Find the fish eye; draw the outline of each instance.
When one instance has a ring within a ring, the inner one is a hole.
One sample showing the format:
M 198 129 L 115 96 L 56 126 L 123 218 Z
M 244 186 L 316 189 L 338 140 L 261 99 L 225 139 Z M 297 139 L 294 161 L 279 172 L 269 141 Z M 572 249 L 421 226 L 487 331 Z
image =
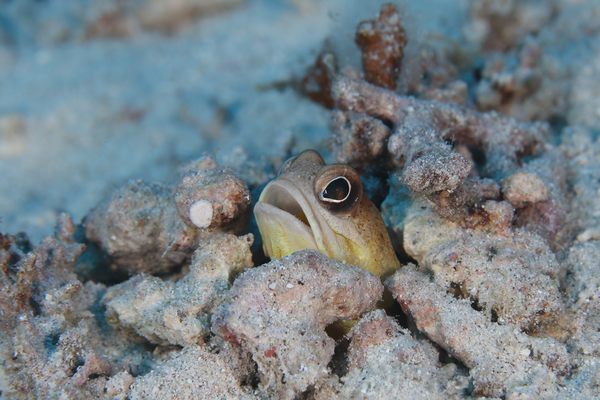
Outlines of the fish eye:
M 315 180 L 315 194 L 319 200 L 320 204 L 331 211 L 340 212 L 351 212 L 359 201 L 362 195 L 362 186 L 359 176 L 351 167 L 343 165 L 331 165 L 322 168 Z
M 333 179 L 328 183 L 326 185 L 319 195 L 321 201 L 329 202 L 334 203 L 341 203 L 348 199 L 352 189 L 351 184 L 347 178 L 343 176 L 338 176 Z

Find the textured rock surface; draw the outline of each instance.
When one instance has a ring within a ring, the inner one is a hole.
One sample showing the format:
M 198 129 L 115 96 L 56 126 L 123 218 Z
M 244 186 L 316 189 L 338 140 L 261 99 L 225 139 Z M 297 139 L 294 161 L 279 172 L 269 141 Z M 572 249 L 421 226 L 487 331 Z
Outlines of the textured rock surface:
M 382 295 L 382 286 L 378 279 L 367 272 L 356 267 L 334 261 L 315 251 L 306 250 L 245 272 L 235 281 L 228 298 L 213 315 L 213 331 L 218 335 L 250 352 L 257 364 L 263 390 L 278 398 L 292 398 L 329 375 L 327 366 L 333 355 L 335 343 L 325 332 L 326 326 L 340 319 L 356 318 L 369 309 L 373 308 Z
M 441 365 L 438 352 L 430 342 L 415 339 L 408 330 L 400 328 L 394 319 L 385 315 L 381 309 L 364 316 L 352 330 L 349 335 L 351 340 L 348 352 L 349 365 L 347 374 L 342 377 L 342 384 L 334 398 L 349 399 L 393 398 L 398 399 L 444 399 L 457 397 L 461 390 L 465 390 L 467 383 L 465 376 L 460 376 L 454 364 Z
M 572 202 L 570 217 L 577 227 L 576 237 L 578 242 L 596 241 L 600 240 L 600 138 L 588 129 L 574 128 L 568 130 L 562 147 L 569 160 L 568 172 L 572 182 L 574 194 Z
M 156 344 L 185 346 L 202 343 L 210 330 L 209 322 L 213 309 L 218 305 L 228 288 L 232 277 L 252 265 L 250 249 L 252 236 L 237 237 L 232 235 L 218 234 L 201 241 L 192 258 L 188 273 L 175 282 L 145 275 L 137 275 L 127 281 L 109 288 L 102 300 L 106 307 L 107 318 L 114 326 L 131 329 L 151 342 Z
M 428 206 L 415 204 L 410 209 L 404 221 L 404 247 L 408 254 L 416 260 L 422 268 L 432 272 L 435 282 L 448 291 L 452 291 L 456 297 L 468 299 L 487 315 L 488 320 L 514 324 L 524 329 L 533 330 L 558 318 L 562 310 L 558 279 L 560 268 L 555 256 L 545 242 L 535 234 L 520 230 L 511 231 L 508 235 L 488 233 L 484 231 L 464 229 L 439 217 Z
M 0 251 L 0 329 L 0 358 L 4 376 L 2 384 L 3 397 L 14 399 L 45 398 L 104 398 L 104 389 L 119 393 L 115 379 L 108 379 L 114 374 L 125 371 L 137 374 L 145 372 L 152 364 L 150 351 L 139 342 L 117 333 L 107 325 L 99 301 L 106 289 L 103 285 L 79 281 L 73 272 L 75 260 L 83 250 L 82 245 L 73 242 L 74 225 L 67 216 L 63 214 L 56 236 L 46 238 L 41 245 L 33 249 L 28 249 L 23 239 L 3 237 L 3 245 Z
M 588 131 L 576 129 L 568 140 L 563 143 L 565 150 L 570 158 L 570 171 L 572 175 L 574 192 L 573 204 L 570 217 L 577 225 L 576 241 L 569 249 L 566 261 L 566 293 L 576 330 L 567 343 L 573 350 L 573 364 L 575 371 L 572 378 L 566 385 L 565 391 L 571 396 L 584 398 L 597 396 L 599 391 L 600 373 L 600 352 L 597 345 L 600 341 L 600 271 L 600 209 L 598 205 L 600 200 L 600 140 Z
M 132 181 L 116 191 L 92 210 L 85 219 L 85 231 L 88 239 L 98 244 L 110 257 L 115 266 L 128 272 L 165 273 L 187 261 L 197 245 L 200 238 L 216 230 L 231 230 L 235 222 L 243 222 L 250 202 L 248 187 L 228 169 L 220 168 L 211 158 L 205 157 L 189 164 L 183 168 L 178 184 L 175 189 L 159 184 L 149 184 L 142 181 Z
M 565 373 L 568 366 L 568 355 L 564 345 L 551 339 L 539 339 L 527 336 L 514 329 L 512 325 L 500 325 L 490 321 L 482 314 L 472 308 L 469 300 L 458 300 L 445 293 L 444 289 L 431 281 L 427 275 L 416 270 L 414 266 L 406 266 L 388 280 L 387 285 L 404 311 L 414 319 L 418 329 L 468 367 L 474 384 L 474 394 L 492 397 L 497 397 L 523 390 L 522 386 L 534 385 L 533 391 L 539 395 L 557 393 L 556 375 Z
M 149 273 L 166 272 L 185 261 L 192 253 L 197 241 L 197 230 L 185 224 L 178 214 L 169 188 L 158 184 L 148 184 L 141 181 L 132 181 L 115 192 L 87 215 L 85 222 L 86 236 L 106 251 L 115 265 L 130 272 L 145 272 Z
M 157 400 L 180 399 L 253 399 L 259 398 L 249 391 L 240 387 L 240 383 L 235 378 L 236 374 L 229 364 L 218 355 L 208 352 L 200 347 L 192 346 L 184 349 L 165 361 L 158 364 L 150 373 L 136 379 L 131 386 L 131 391 L 128 398 L 132 400 L 153 399 Z
M 231 169 L 220 167 L 211 157 L 204 157 L 183 167 L 179 183 L 174 190 L 174 197 L 179 215 L 186 224 L 205 229 L 214 230 L 221 228 L 232 228 L 228 226 L 244 217 L 250 205 L 250 195 L 246 183 L 232 173 Z M 197 212 L 199 204 L 206 204 L 208 208 L 205 216 Z

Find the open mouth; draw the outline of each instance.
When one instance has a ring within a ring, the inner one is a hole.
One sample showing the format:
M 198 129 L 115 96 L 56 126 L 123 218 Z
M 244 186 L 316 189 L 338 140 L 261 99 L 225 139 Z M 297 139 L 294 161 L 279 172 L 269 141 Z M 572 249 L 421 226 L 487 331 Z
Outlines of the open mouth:
M 254 208 L 254 212 L 262 239 L 265 252 L 270 258 L 279 258 L 302 249 L 318 249 L 314 228 L 318 225 L 308 202 L 304 197 L 299 189 L 291 183 L 284 181 L 272 181 L 263 191 L 258 202 Z
M 282 186 L 275 183 L 270 185 L 262 193 L 259 201 L 272 206 L 291 215 L 307 226 L 310 226 L 305 213 L 298 202 L 287 189 Z

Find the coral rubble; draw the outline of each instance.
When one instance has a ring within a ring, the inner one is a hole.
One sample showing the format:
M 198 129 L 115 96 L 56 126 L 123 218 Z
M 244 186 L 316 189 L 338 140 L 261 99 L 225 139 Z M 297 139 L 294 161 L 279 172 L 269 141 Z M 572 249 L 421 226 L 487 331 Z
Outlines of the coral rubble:
M 551 250 L 542 238 L 533 233 L 517 230 L 508 234 L 494 234 L 478 230 L 466 230 L 455 224 L 445 221 L 425 206 L 417 204 L 410 209 L 404 221 L 404 248 L 409 255 L 419 262 L 420 267 L 432 272 L 436 282 L 447 291 L 453 291 L 457 297 L 469 299 L 486 314 L 488 319 L 517 325 L 522 329 L 534 331 L 547 320 L 554 320 L 562 309 L 558 278 L 560 273 L 559 264 Z
M 436 399 L 454 398 L 467 387 L 466 377 L 460 374 L 454 364 L 441 365 L 437 349 L 429 342 L 415 339 L 408 330 L 400 328 L 394 319 L 385 315 L 381 309 L 364 316 L 353 329 L 349 335 L 351 340 L 348 351 L 348 371 L 344 376 L 336 394 L 333 398 L 343 399 L 356 398 L 364 399 L 371 398 Z
M 259 190 L 302 135 L 281 136 L 281 154 L 258 155 L 239 146 L 217 161 L 207 155 L 185 165 L 170 182 L 158 184 L 134 179 L 113 191 L 78 224 L 62 213 L 54 233 L 35 247 L 24 234 L 0 234 L 0 390 L 2 398 L 131 399 L 213 398 L 322 400 L 327 399 L 591 399 L 600 395 L 600 121 L 595 99 L 600 7 L 591 1 L 550 0 L 499 1 L 467 1 L 456 41 L 449 38 L 419 37 L 406 8 L 384 3 L 377 15 L 359 17 L 354 40 L 362 71 L 348 66 L 348 50 L 327 39 L 303 79 L 284 80 L 298 71 L 288 71 L 259 95 L 268 96 L 271 88 L 308 97 L 331 113 L 331 156 L 363 173 L 365 191 L 381 200 L 382 213 L 403 266 L 383 281 L 358 267 L 331 259 L 314 250 L 302 250 L 268 263 L 254 244 L 256 227 L 249 222 L 250 190 Z M 69 5 L 76 27 L 61 18 L 34 28 L 12 27 L 4 22 L 30 15 L 33 24 L 58 5 L 8 2 L 0 12 L 0 46 L 17 46 L 19 41 L 62 43 L 133 36 L 147 30 L 171 34 L 201 15 L 244 3 L 240 0 L 108 1 L 85 10 Z M 27 136 L 39 128 L 33 115 L 12 111 L 0 117 L 0 157 L 15 159 L 26 151 Z M 219 105 L 218 121 L 206 135 L 215 137 L 257 118 L 257 107 L 236 114 L 236 107 Z M 109 263 L 100 284 L 76 267 L 97 254 Z M 150 105 L 121 109 L 119 119 L 142 120 Z M 309 13 L 319 2 L 294 0 L 283 9 Z M 292 107 L 285 103 L 275 114 L 286 120 Z M 189 110 L 181 111 L 181 120 L 194 120 Z M 227 88 L 214 101 L 230 100 Z M 343 337 L 333 332 L 342 325 L 347 328 Z M 272 25 L 283 27 L 291 14 Z
M 175 189 L 163 185 L 146 183 L 138 180 L 129 182 L 97 206 L 86 218 L 85 225 L 86 235 L 89 240 L 98 244 L 110 257 L 115 266 L 131 272 L 157 273 L 166 272 L 187 260 L 195 249 L 199 238 L 215 230 L 230 230 L 233 224 L 243 217 L 249 206 L 250 198 L 247 186 L 227 169 L 219 168 L 211 158 L 204 158 L 192 163 L 183 169 L 180 181 Z
M 387 281 L 388 286 L 402 307 L 415 321 L 419 330 L 423 331 L 428 337 L 470 368 L 470 374 L 474 381 L 474 393 L 483 396 L 497 397 L 524 390 L 521 386 L 536 385 L 535 392 L 540 396 L 557 391 L 555 374 L 565 374 L 568 364 L 568 357 L 565 346 L 551 339 L 533 338 L 518 332 L 510 325 L 501 325 L 488 321 L 483 315 L 472 308 L 469 300 L 456 300 L 435 283 L 431 282 L 428 276 L 418 271 L 412 266 L 406 266 Z
M 503 3 L 499 3 L 492 0 L 472 1 L 470 7 L 471 20 L 468 29 L 469 33 L 474 36 L 484 49 L 491 50 L 506 50 L 518 45 L 523 38 L 540 31 L 552 18 L 557 6 L 557 2 L 553 0 L 547 1 L 532 0 L 518 1 L 510 1 Z
M 5 238 L 4 245 L 0 251 L 1 269 L 0 311 L 2 333 L 0 341 L 2 351 L 0 355 L 6 380 L 3 394 L 9 398 L 103 398 L 111 376 L 122 371 L 139 374 L 151 365 L 151 352 L 140 342 L 118 335 L 107 325 L 99 301 L 106 289 L 103 285 L 90 282 L 84 283 L 78 280 L 73 271 L 75 260 L 83 250 L 83 246 L 73 241 L 74 226 L 69 217 L 63 214 L 56 236 L 48 237 L 35 249 L 26 249 L 18 238 Z
M 395 130 L 388 142 L 388 150 L 395 164 L 403 168 L 403 178 L 408 186 L 413 190 L 420 193 L 430 193 L 438 191 L 455 189 L 469 173 L 471 167 L 466 158 L 448 145 L 446 141 L 467 146 L 478 146 L 486 157 L 485 172 L 490 175 L 501 176 L 515 169 L 518 165 L 521 156 L 538 154 L 549 136 L 548 126 L 543 123 L 526 124 L 496 113 L 479 113 L 468 108 L 433 101 L 421 100 L 397 94 L 391 91 L 373 86 L 366 82 L 346 77 L 339 77 L 333 86 L 334 97 L 340 109 L 366 114 L 392 124 Z
M 143 272 L 154 273 L 170 269 L 182 263 L 192 252 L 196 241 L 197 231 L 184 223 L 178 214 L 169 189 L 159 184 L 148 184 L 138 180 L 129 183 L 112 194 L 110 198 L 99 205 L 86 217 L 85 225 L 87 238 L 96 243 L 109 254 L 114 265 L 132 272 Z
M 367 165 L 385 154 L 387 139 L 391 133 L 389 129 L 382 121 L 365 115 L 348 113 L 337 110 L 332 115 L 333 141 L 336 160 L 341 163 L 351 164 L 355 166 L 363 166 Z
M 177 398 L 186 399 L 196 398 L 201 399 L 257 399 L 248 389 L 242 388 L 236 378 L 236 374 L 231 365 L 218 355 L 207 351 L 197 346 L 190 346 L 175 354 L 171 358 L 160 363 L 149 373 L 135 380 L 132 385 L 128 399 L 135 400 L 149 399 L 164 400 Z
M 354 318 L 374 307 L 381 296 L 383 288 L 378 279 L 364 270 L 332 260 L 314 250 L 304 250 L 284 258 L 247 271 L 237 278 L 227 299 L 212 316 L 213 332 L 250 353 L 257 364 L 263 390 L 279 398 L 291 398 L 303 392 L 329 374 L 327 367 L 334 353 L 335 341 L 324 332 L 327 325 L 342 319 Z
M 137 275 L 127 281 L 109 288 L 103 298 L 107 311 L 107 318 L 113 325 L 131 329 L 151 342 L 166 345 L 189 345 L 203 343 L 205 337 L 210 331 L 209 322 L 212 311 L 228 288 L 230 279 L 236 274 L 252 265 L 250 246 L 253 238 L 222 234 L 212 236 L 202 241 L 192 257 L 188 274 L 177 281 L 165 281 L 156 277 L 145 275 Z
M 230 225 L 239 221 L 249 207 L 250 199 L 249 191 L 245 182 L 233 174 L 231 170 L 227 168 L 219 167 L 211 157 L 204 157 L 185 166 L 182 170 L 180 181 L 174 191 L 174 197 L 179 215 L 186 224 L 206 229 L 213 230 L 222 227 L 231 229 Z

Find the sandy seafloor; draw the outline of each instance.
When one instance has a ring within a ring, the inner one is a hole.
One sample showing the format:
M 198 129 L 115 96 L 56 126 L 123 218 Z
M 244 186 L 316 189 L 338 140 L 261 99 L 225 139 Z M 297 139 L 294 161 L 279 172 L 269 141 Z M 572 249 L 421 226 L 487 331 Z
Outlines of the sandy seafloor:
M 355 318 L 373 307 L 383 287 L 360 269 L 347 269 L 309 253 L 247 272 L 233 284 L 230 279 L 253 263 L 247 237 L 211 236 L 187 266 L 164 279 L 134 273 L 172 272 L 163 265 L 151 270 L 116 265 L 134 278 L 117 285 L 108 277 L 95 282 L 84 271 L 75 276 L 70 254 L 80 255 L 69 237 L 75 230 L 61 213 L 67 212 L 77 226 L 94 207 L 132 179 L 175 185 L 183 164 L 208 154 L 247 184 L 253 198 L 286 158 L 310 147 L 319 150 L 330 163 L 344 158 L 344 139 L 332 140 L 332 111 L 304 97 L 296 87 L 325 44 L 334 51 L 347 75 L 356 79 L 362 63 L 353 38 L 358 22 L 375 17 L 383 1 L 305 0 L 0 0 L 0 233 L 10 236 L 24 231 L 34 245 L 42 244 L 31 267 L 51 271 L 28 275 L 26 250 L 0 249 L 6 255 L 0 320 L 3 329 L 0 398 L 31 398 L 18 389 L 35 388 L 38 398 L 53 398 L 47 390 L 65 385 L 59 398 L 80 398 L 102 392 L 109 398 L 190 398 L 212 394 L 220 398 L 476 398 L 537 399 L 600 398 L 600 21 L 600 4 L 593 0 L 533 0 L 497 2 L 497 11 L 477 10 L 475 0 L 396 1 L 408 39 L 400 74 L 398 92 L 442 103 L 458 93 L 460 108 L 500 113 L 490 135 L 509 125 L 507 141 L 482 134 L 475 145 L 441 136 L 423 146 L 471 157 L 474 181 L 485 175 L 497 181 L 490 199 L 479 193 L 487 223 L 458 221 L 463 203 L 443 203 L 432 191 L 407 194 L 409 162 L 422 144 L 395 126 L 390 137 L 405 141 L 366 161 L 377 182 L 369 193 L 386 188 L 377 202 L 395 239 L 403 263 L 413 262 L 384 283 L 401 305 L 393 319 L 373 310 L 337 348 L 324 332 L 325 326 L 340 317 L 327 301 L 346 294 Z M 278 313 L 290 305 L 275 302 L 265 311 L 232 300 L 273 290 L 274 282 L 284 288 L 311 275 L 315 256 L 332 284 L 318 282 L 288 316 Z M 519 128 L 533 138 L 537 119 L 548 129 L 534 152 L 526 145 L 519 149 Z M 439 70 L 426 71 L 425 48 L 442 52 Z M 494 142 L 500 150 L 514 165 L 493 170 Z M 515 27 L 507 33 L 488 16 L 508 10 L 511 17 L 499 23 Z M 13 315 L 8 292 L 30 299 Z M 212 262 L 224 269 L 208 277 L 198 272 Z M 344 110 L 379 118 L 379 114 L 347 104 Z M 58 219 L 62 221 L 57 238 L 43 242 L 55 229 Z M 336 370 L 335 359 L 347 356 L 343 372 Z M 103 223 L 102 205 L 89 224 Z M 264 318 L 275 327 L 258 328 L 252 324 Z M 70 271 L 52 272 L 63 258 Z M 297 311 L 314 310 L 319 316 L 312 320 Z M 314 343 L 304 336 L 304 326 L 314 330 Z M 200 365 L 209 365 L 200 378 L 192 372 Z M 502 71 L 493 73 L 494 51 Z M 105 331 L 117 332 L 114 348 Z M 187 319 L 168 320 L 170 310 Z M 386 176 L 375 167 L 385 159 Z M 235 233 L 257 232 L 247 225 Z M 207 292 L 206 298 L 194 298 L 198 290 Z M 21 364 L 33 372 L 14 372 Z M 26 347 L 28 334 L 38 341 Z M 6 382 L 23 378 L 23 386 Z M 160 198 L 160 189 L 147 189 Z

